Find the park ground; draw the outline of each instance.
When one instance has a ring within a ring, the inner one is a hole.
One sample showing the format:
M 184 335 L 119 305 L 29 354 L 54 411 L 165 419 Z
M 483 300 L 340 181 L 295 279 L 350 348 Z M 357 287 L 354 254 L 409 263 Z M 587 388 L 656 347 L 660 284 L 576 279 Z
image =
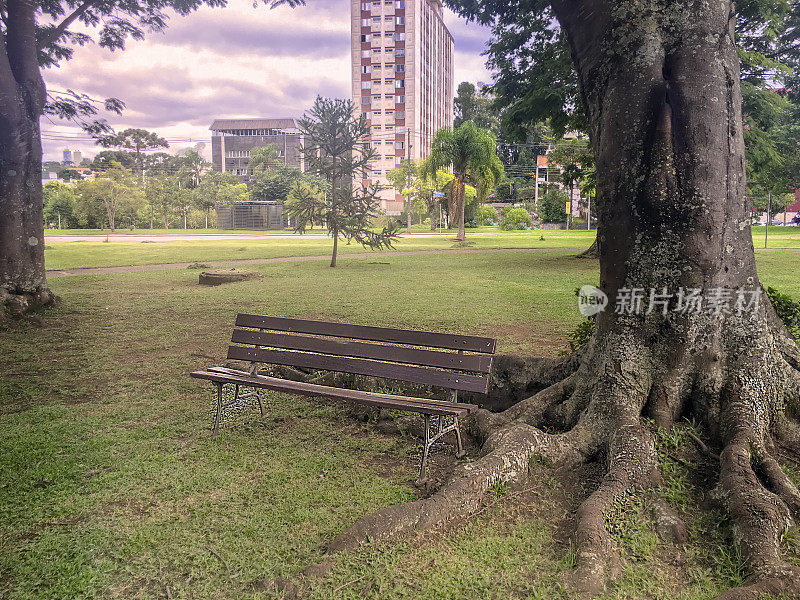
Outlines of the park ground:
M 597 473 L 559 473 L 544 464 L 531 464 L 540 474 L 529 489 L 497 488 L 481 513 L 429 534 L 336 556 L 331 571 L 317 579 L 293 579 L 295 588 L 282 589 L 274 582 L 321 560 L 323 545 L 361 516 L 383 506 L 417 498 L 423 492 L 413 487 L 418 446 L 413 436 L 385 432 L 337 403 L 273 393 L 271 414 L 260 420 L 248 414 L 214 440 L 209 437 L 211 395 L 209 387 L 188 377 L 189 371 L 222 362 L 237 311 L 496 336 L 500 351 L 552 357 L 568 349 L 568 334 L 580 321 L 573 289 L 598 280 L 597 261 L 575 258 L 576 250 L 592 243 L 591 233 L 546 231 L 514 236 L 493 233 L 456 245 L 450 237 L 401 239 L 395 252 L 364 255 L 360 246 L 344 246 L 338 268 L 330 270 L 325 259 L 248 264 L 265 277 L 213 288 L 197 286 L 198 269 L 166 268 L 144 272 L 94 273 L 53 278 L 50 283 L 63 302 L 40 318 L 0 333 L 0 457 L 0 599 L 151 598 L 243 599 L 291 597 L 297 590 L 302 598 L 570 599 L 563 586 L 577 553 L 569 542 L 572 513 Z M 666 498 L 687 520 L 690 542 L 680 550 L 655 535 L 646 501 L 624 511 L 615 537 L 624 557 L 623 575 L 607 599 L 712 599 L 723 589 L 741 584 L 745 566 L 733 548 L 729 526 L 720 512 L 706 509 L 710 468 L 681 429 L 657 434 Z M 49 244 L 46 251 L 49 270 L 321 256 L 331 248 L 329 239 L 244 239 L 238 240 L 139 242 L 99 241 Z M 800 299 L 800 231 L 776 228 L 770 232 L 770 250 L 763 250 L 763 232 L 753 232 L 762 283 Z M 783 537 L 790 560 L 799 565 L 800 533 L 792 528 Z M 442 451 L 434 456 L 434 476 L 444 474 L 454 459 Z M 798 483 L 800 470 L 789 468 Z M 514 252 L 479 252 L 508 248 Z

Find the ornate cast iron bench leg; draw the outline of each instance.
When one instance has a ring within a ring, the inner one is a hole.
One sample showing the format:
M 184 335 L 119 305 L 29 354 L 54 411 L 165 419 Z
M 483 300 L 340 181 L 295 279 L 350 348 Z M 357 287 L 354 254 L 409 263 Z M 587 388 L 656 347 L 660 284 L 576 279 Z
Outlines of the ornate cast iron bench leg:
M 432 436 L 431 425 L 431 415 L 427 414 L 423 414 L 425 437 L 423 450 L 418 478 L 416 483 L 419 485 L 425 481 L 427 468 L 427 463 L 431 447 L 439 440 L 451 431 L 455 433 L 457 446 L 456 458 L 462 458 L 465 454 L 459 428 L 459 420 L 458 416 L 453 416 L 451 425 L 444 422 L 448 417 L 442 416 L 438 416 L 436 425 Z
M 233 406 L 239 406 L 242 400 L 253 397 L 256 397 L 261 418 L 265 415 L 262 397 L 263 389 L 257 387 L 245 386 L 241 386 L 238 384 L 229 384 L 234 386 L 233 396 L 231 400 L 225 402 L 224 386 L 228 384 L 221 382 L 215 382 L 216 390 L 216 407 L 211 436 L 214 438 L 218 436 L 220 425 L 223 419 L 223 414 L 225 410 Z M 251 390 L 240 394 L 240 387 L 250 388 Z

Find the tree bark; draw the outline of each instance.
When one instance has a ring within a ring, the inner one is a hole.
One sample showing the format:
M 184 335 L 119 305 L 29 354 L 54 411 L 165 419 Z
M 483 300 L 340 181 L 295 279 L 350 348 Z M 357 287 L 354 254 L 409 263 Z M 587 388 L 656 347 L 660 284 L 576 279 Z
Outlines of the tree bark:
M 761 592 L 800 598 L 800 570 L 781 560 L 780 536 L 793 517 L 800 518 L 800 494 L 772 456 L 778 443 L 800 445 L 800 351 L 763 295 L 756 271 L 746 194 L 738 56 L 734 42 L 734 9 L 731 0 L 659 2 L 652 0 L 557 0 L 551 5 L 570 42 L 596 160 L 600 287 L 610 300 L 608 309 L 598 314 L 593 337 L 558 381 L 500 413 L 479 412 L 476 425 L 484 441 L 481 458 L 458 468 L 432 497 L 383 509 L 358 521 L 330 545 L 335 551 L 369 540 L 388 540 L 477 511 L 494 483 L 524 484 L 532 457 L 544 458 L 566 468 L 599 459 L 607 474 L 577 511 L 574 537 L 579 557 L 570 585 L 588 596 L 598 595 L 613 574 L 617 559 L 607 519 L 610 512 L 661 481 L 652 425 L 669 429 L 686 417 L 693 417 L 720 455 L 719 481 L 714 494 L 734 522 L 737 542 L 751 572 L 749 586 L 725 593 L 724 599 L 755 598 Z M 705 300 L 698 310 L 687 310 L 686 294 L 696 289 Z M 737 311 L 734 299 L 741 293 L 749 302 Z M 639 311 L 633 301 L 639 289 L 642 298 Z M 536 387 L 515 382 L 516 389 Z
M 39 129 L 39 118 L 43 111 L 45 100 L 45 87 L 39 71 L 35 27 L 35 4 L 31 1 L 14 0 L 7 3 L 6 43 L 0 43 L 0 322 L 10 315 L 18 317 L 38 306 L 51 304 L 55 299 L 48 288 L 45 276 L 43 206 L 41 179 L 42 152 Z
M 458 220 L 458 233 L 456 239 L 458 241 L 465 241 L 465 190 L 464 175 L 459 173 L 454 181 L 454 188 L 456 215 L 454 215 Z

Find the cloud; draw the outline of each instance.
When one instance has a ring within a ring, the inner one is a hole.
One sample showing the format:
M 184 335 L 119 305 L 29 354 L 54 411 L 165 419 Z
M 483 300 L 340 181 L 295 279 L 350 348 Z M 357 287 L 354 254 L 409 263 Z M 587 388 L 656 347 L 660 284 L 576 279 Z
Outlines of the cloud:
M 269 10 L 263 6 L 253 8 L 251 0 L 230 0 L 227 9 L 204 7 L 189 16 L 171 18 L 168 29 L 143 41 L 130 41 L 124 51 L 110 52 L 94 45 L 78 48 L 72 60 L 44 73 L 49 89 L 77 89 L 98 98 L 119 97 L 128 106 L 122 115 L 103 115 L 115 128 L 144 127 L 172 140 L 171 147 L 177 148 L 210 138 L 208 127 L 214 118 L 241 116 L 301 116 L 317 96 L 350 97 L 350 13 L 348 0 L 315 0 L 304 7 Z M 446 22 L 455 39 L 455 85 L 462 81 L 489 81 L 482 55 L 489 32 L 484 28 L 464 21 L 446 9 Z M 93 156 L 97 150 L 90 139 L 70 123 L 52 123 L 43 119 L 45 158 L 59 160 L 62 148 L 73 147 Z

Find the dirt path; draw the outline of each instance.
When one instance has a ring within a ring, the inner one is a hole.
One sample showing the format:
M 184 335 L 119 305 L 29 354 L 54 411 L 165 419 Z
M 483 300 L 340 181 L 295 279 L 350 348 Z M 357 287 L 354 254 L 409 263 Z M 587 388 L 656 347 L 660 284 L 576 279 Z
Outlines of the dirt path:
M 349 253 L 340 255 L 340 259 L 372 257 L 382 257 L 437 254 L 515 253 L 528 252 L 548 252 L 569 251 L 580 252 L 584 248 L 509 248 L 507 249 L 454 249 L 376 252 Z M 58 270 L 47 270 L 48 278 L 93 274 L 102 274 L 185 269 L 191 265 L 198 263 L 194 262 L 164 263 L 155 264 L 78 268 Z M 330 254 L 324 255 L 279 257 L 258 259 L 245 259 L 201 262 L 211 268 L 257 264 L 330 260 Z

